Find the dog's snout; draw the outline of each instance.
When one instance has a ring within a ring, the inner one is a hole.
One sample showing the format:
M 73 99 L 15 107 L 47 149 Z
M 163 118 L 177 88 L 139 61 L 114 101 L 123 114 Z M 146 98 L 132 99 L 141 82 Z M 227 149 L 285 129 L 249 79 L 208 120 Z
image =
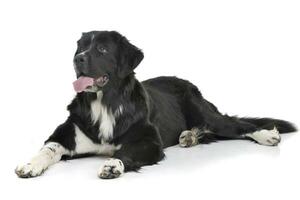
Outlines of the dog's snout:
M 79 66 L 83 66 L 87 64 L 87 56 L 84 54 L 79 54 L 75 56 L 74 60 L 75 64 Z

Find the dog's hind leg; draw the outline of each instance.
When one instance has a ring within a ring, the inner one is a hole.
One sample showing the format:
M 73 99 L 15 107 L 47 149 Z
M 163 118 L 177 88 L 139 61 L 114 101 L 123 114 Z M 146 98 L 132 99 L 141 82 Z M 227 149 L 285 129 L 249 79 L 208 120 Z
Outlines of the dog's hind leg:
M 207 143 L 212 140 L 211 139 L 208 141 L 208 136 L 212 136 L 213 134 L 210 130 L 205 127 L 200 128 L 196 127 L 194 127 L 190 130 L 186 130 L 181 133 L 179 139 L 179 146 L 184 147 L 189 147 L 194 146 L 200 143 Z M 205 142 L 206 140 L 207 142 Z
M 245 138 L 249 138 L 262 145 L 271 146 L 276 146 L 281 140 L 281 138 L 279 132 L 275 126 L 272 130 L 263 129 L 250 133 L 244 134 Z
M 188 129 L 192 129 L 193 127 L 197 127 L 201 129 L 201 127 L 205 127 L 209 130 L 210 134 L 205 135 L 214 135 L 218 140 L 219 138 L 226 139 L 245 139 L 243 138 L 252 139 L 258 141 L 258 137 L 251 137 L 251 133 L 255 133 L 255 132 L 260 130 L 261 128 L 255 124 L 239 118 L 225 115 L 218 111 L 217 107 L 208 101 L 204 99 L 199 91 L 196 86 L 191 85 L 186 89 L 185 98 L 185 102 L 184 107 Z M 180 146 L 192 146 L 196 144 L 202 140 L 196 140 L 197 136 L 199 139 L 199 130 L 196 135 L 194 131 L 184 131 L 180 137 L 179 144 L 180 142 Z
M 186 130 L 181 133 L 179 139 L 179 146 L 184 147 L 189 147 L 197 145 L 199 143 L 198 140 L 199 135 L 198 133 L 198 129 L 196 128 L 194 128 L 190 130 Z
M 186 106 L 188 115 L 188 126 L 195 126 L 195 121 L 199 124 L 205 125 L 211 132 L 211 134 L 216 136 L 216 138 L 227 139 L 246 139 L 253 140 L 258 143 L 262 145 L 273 146 L 277 145 L 280 141 L 280 137 L 279 133 L 283 133 L 292 132 L 297 129 L 289 122 L 282 120 L 275 119 L 269 118 L 240 118 L 233 116 L 224 115 L 218 111 L 218 109 L 211 103 L 203 98 L 198 90 L 194 88 L 193 90 L 187 90 L 186 99 Z
M 238 119 L 238 118 L 225 115 L 219 112 L 217 108 L 211 103 L 203 98 L 200 92 L 196 87 L 191 85 L 186 89 L 185 98 L 184 110 L 188 129 L 192 129 L 194 127 L 205 127 L 211 131 L 214 135 L 225 138 L 231 139 L 235 139 L 244 138 L 243 134 L 254 132 L 258 130 L 257 125 L 244 121 Z

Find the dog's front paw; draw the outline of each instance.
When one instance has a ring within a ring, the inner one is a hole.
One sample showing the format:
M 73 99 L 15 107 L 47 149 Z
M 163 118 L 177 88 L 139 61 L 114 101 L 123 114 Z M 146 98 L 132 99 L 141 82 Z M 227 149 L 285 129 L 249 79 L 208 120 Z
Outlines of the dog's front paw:
M 123 174 L 124 172 L 124 166 L 121 160 L 113 158 L 106 161 L 105 161 L 104 165 L 100 170 L 98 174 L 99 177 L 103 179 L 111 179 L 116 178 Z
M 35 177 L 41 175 L 44 171 L 45 170 L 42 165 L 37 164 L 33 164 L 29 163 L 28 164 L 16 166 L 18 167 L 15 169 L 15 173 L 21 178 L 28 178 Z

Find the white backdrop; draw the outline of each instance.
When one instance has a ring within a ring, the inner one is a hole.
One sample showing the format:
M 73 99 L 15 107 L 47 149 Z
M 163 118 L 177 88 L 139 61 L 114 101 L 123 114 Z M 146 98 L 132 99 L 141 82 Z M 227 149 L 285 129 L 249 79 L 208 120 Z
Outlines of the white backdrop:
M 300 147 L 300 139 L 299 134 L 284 135 L 281 144 L 277 147 L 264 147 L 248 141 L 229 141 L 197 146 L 189 149 L 182 149 L 177 146 L 166 149 L 167 159 L 158 165 L 144 168 L 138 173 L 129 173 L 118 179 L 106 181 L 96 178 L 97 170 L 103 164 L 104 158 L 91 158 L 62 162 L 50 168 L 43 176 L 33 179 L 18 179 L 14 173 L 15 166 L 33 155 L 57 126 L 67 118 L 66 106 L 75 94 L 71 84 L 75 78 L 72 62 L 77 40 L 83 32 L 93 30 L 116 30 L 125 35 L 134 44 L 144 50 L 145 58 L 136 71 L 138 79 L 142 80 L 161 75 L 173 75 L 190 80 L 199 87 L 205 98 L 213 102 L 221 111 L 232 115 L 282 118 L 300 125 L 299 112 L 300 24 L 300 1 L 283 0 L 221 1 L 212 0 L 208 1 L 116 1 L 112 0 L 84 1 L 18 1 L 0 1 L 0 34 L 1 76 L 0 80 L 1 160 L 1 187 L 0 198 L 45 199 L 103 198 L 122 199 L 134 198 L 145 199 L 191 199 L 252 199 L 256 198 L 279 199 L 299 199 L 300 163 L 299 159 Z

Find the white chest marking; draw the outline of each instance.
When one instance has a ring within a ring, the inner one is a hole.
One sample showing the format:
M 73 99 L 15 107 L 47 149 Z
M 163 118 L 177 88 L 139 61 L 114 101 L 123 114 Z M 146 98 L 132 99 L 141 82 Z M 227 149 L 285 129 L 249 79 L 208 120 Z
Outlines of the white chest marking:
M 105 143 L 99 144 L 94 143 L 91 139 L 90 139 L 80 130 L 78 126 L 74 124 L 75 130 L 75 135 L 76 133 L 75 140 L 76 146 L 74 152 L 71 153 L 73 154 L 77 154 L 92 153 L 104 155 L 112 156 L 117 149 L 118 151 L 121 147 L 121 145 L 114 145 Z
M 97 99 L 92 102 L 91 105 L 91 118 L 94 124 L 98 122 L 99 122 L 99 129 L 100 133 L 99 134 L 99 139 L 101 136 L 104 140 L 108 140 L 113 137 L 113 130 L 115 123 L 115 117 L 110 109 L 109 109 L 104 105 L 101 103 L 101 99 L 102 99 L 103 94 L 101 91 L 97 93 Z

